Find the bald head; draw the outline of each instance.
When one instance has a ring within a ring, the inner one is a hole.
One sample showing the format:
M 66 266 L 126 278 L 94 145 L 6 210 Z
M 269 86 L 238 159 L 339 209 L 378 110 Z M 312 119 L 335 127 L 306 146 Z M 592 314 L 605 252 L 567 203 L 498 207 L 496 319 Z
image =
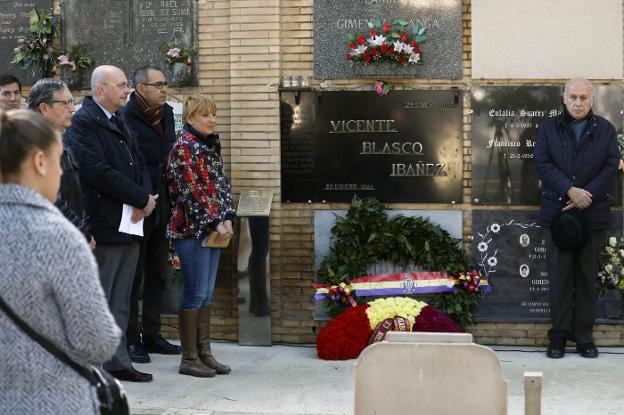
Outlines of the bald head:
M 566 108 L 572 117 L 577 120 L 581 120 L 587 117 L 593 103 L 593 92 L 591 83 L 586 78 L 572 78 L 565 84 L 563 100 Z
M 121 74 L 125 77 L 125 75 L 121 69 L 117 67 L 109 65 L 102 65 L 94 69 L 91 76 L 91 88 L 93 93 L 95 94 L 98 85 L 103 84 L 110 83 L 110 79 L 114 77 Z
M 115 112 L 125 105 L 127 97 L 130 91 L 127 79 L 123 71 L 117 67 L 109 65 L 103 65 L 96 68 L 93 72 L 91 78 L 91 84 L 92 94 L 95 100 L 103 107 L 111 113 Z

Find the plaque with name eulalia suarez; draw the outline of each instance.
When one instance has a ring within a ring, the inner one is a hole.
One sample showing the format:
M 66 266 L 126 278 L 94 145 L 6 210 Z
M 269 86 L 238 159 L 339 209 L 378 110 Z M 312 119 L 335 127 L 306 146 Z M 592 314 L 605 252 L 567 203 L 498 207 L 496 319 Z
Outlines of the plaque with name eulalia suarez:
M 20 80 L 22 84 L 30 84 L 39 79 L 41 74 L 37 74 L 33 77 L 29 72 L 9 63 L 12 59 L 13 49 L 17 47 L 17 39 L 26 36 L 29 30 L 29 18 L 32 8 L 36 9 L 38 13 L 44 9 L 49 15 L 52 11 L 52 0 L 24 0 L 20 1 L 10 0 L 0 0 L 0 62 L 2 62 L 2 69 L 0 73 L 8 73 L 14 75 Z
M 550 321 L 550 303 L 549 296 L 550 282 L 546 264 L 547 252 L 544 229 L 537 225 L 538 211 L 514 210 L 499 211 L 487 210 L 472 210 L 473 261 L 481 273 L 488 276 L 492 291 L 484 294 L 479 307 L 475 308 L 473 314 L 477 321 L 517 322 L 526 321 Z M 623 234 L 621 212 L 615 212 L 609 235 L 621 238 Z M 604 308 L 599 301 L 597 309 L 599 319 L 604 319 Z
M 372 196 L 384 202 L 461 203 L 462 195 L 462 95 L 459 90 L 441 91 L 395 91 L 386 96 L 379 96 L 374 91 L 324 92 L 282 92 L 282 200 L 294 202 L 349 202 L 356 194 L 361 197 Z
M 472 107 L 474 111 L 472 121 L 472 202 L 476 205 L 492 204 L 497 205 L 539 205 L 539 182 L 533 159 L 533 149 L 537 135 L 537 127 L 542 120 L 562 114 L 562 87 L 556 86 L 522 85 L 524 86 L 472 86 Z M 611 122 L 620 134 L 622 130 L 622 87 L 615 85 L 598 85 L 593 88 L 594 96 L 593 111 Z M 613 190 L 614 202 L 621 203 L 621 180 L 617 180 Z
M 88 1 L 82 0 L 63 0 L 63 29 L 66 47 L 80 42 L 85 44 L 88 55 L 94 57 L 96 66 L 106 64 L 120 67 L 129 78 L 139 66 L 153 65 L 166 69 L 163 53 L 159 50 L 163 43 L 170 42 L 179 47 L 192 47 L 197 38 L 197 19 L 196 0 L 153 0 L 149 1 L 109 0 Z M 88 83 L 90 75 L 86 77 Z

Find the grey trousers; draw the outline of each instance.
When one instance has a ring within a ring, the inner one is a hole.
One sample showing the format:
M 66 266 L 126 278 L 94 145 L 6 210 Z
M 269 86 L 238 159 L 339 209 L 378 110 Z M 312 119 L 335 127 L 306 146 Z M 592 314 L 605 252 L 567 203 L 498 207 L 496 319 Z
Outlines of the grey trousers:
M 552 240 L 550 229 L 546 229 L 547 251 L 547 266 L 550 282 L 550 308 L 552 327 L 547 334 L 551 340 L 557 336 L 580 343 L 593 343 L 593 327 L 596 316 L 596 282 L 599 265 L 599 255 L 606 238 L 607 230 L 590 231 L 587 243 L 580 251 L 573 253 L 560 250 Z
M 117 371 L 131 368 L 132 366 L 127 350 L 127 340 L 125 335 L 128 323 L 132 287 L 139 254 L 139 242 L 134 242 L 126 245 L 97 245 L 94 253 L 98 264 L 101 283 L 107 299 L 110 310 L 123 334 L 121 341 L 113 358 L 104 364 L 104 368 L 108 371 Z

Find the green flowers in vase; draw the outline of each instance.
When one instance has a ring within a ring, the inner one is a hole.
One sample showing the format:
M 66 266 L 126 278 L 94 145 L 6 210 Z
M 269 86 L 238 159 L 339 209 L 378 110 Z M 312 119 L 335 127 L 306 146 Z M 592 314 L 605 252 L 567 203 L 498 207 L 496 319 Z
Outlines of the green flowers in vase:
M 17 46 L 13 51 L 11 64 L 19 65 L 24 68 L 29 70 L 33 76 L 49 76 L 50 73 L 56 62 L 57 53 L 52 45 L 53 37 L 56 31 L 56 17 L 49 15 L 44 11 L 38 12 L 33 8 L 30 13 L 29 22 L 29 30 L 25 37 L 17 39 Z

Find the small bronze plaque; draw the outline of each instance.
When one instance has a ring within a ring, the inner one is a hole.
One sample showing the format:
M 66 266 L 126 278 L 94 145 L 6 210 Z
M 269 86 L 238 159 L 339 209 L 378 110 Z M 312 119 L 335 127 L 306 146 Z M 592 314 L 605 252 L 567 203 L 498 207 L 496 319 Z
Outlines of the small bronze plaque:
M 270 212 L 273 195 L 273 190 L 242 190 L 240 194 L 237 212 L 238 217 L 257 216 L 269 216 Z

